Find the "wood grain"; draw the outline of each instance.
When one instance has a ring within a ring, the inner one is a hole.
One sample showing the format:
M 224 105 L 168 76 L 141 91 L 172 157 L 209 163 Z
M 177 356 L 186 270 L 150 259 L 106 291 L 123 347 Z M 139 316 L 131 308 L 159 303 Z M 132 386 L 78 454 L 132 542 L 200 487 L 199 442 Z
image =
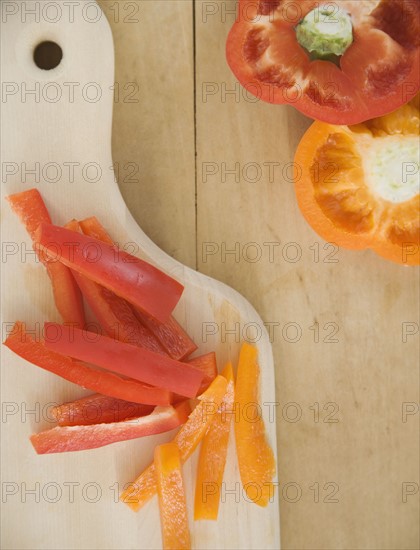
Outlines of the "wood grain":
M 385 262 L 369 252 L 349 252 L 329 247 L 312 232 L 298 212 L 287 166 L 293 159 L 293 151 L 309 121 L 289 107 L 271 107 L 244 95 L 225 64 L 224 42 L 234 18 L 235 2 L 208 2 L 204 0 L 195 2 L 196 94 L 197 119 L 194 128 L 193 3 L 188 0 L 162 2 L 138 0 L 140 23 L 117 22 L 109 0 L 99 1 L 113 29 L 116 52 L 116 82 L 139 84 L 138 105 L 121 101 L 114 105 L 113 160 L 122 166 L 131 161 L 139 166 L 138 183 L 125 182 L 127 171 L 120 172 L 119 185 L 129 208 L 144 231 L 171 256 L 201 271 L 225 282 L 246 296 L 260 313 L 271 331 L 275 358 L 282 549 L 312 549 L 403 550 L 419 548 L 418 493 L 412 495 L 419 483 L 419 413 L 407 414 L 419 405 L 419 336 L 402 333 L 419 327 L 419 271 Z M 136 474 L 141 466 L 139 458 L 116 457 L 110 448 L 101 455 L 102 462 L 115 460 L 121 481 Z M 79 547 L 87 547 L 81 534 L 95 524 L 100 529 L 100 517 L 93 506 L 73 516 Z M 237 319 L 220 311 L 218 337 L 234 349 L 238 336 Z M 195 229 L 194 129 L 197 133 L 197 233 Z M 84 470 L 83 455 L 70 460 L 82 474 L 77 480 L 83 485 L 92 479 Z M 106 530 L 109 547 L 120 544 L 117 532 Z M 46 287 L 30 298 L 45 306 Z M 47 390 L 62 391 L 61 397 L 74 397 L 60 386 L 46 385 Z M 129 525 L 141 541 L 141 530 L 135 517 Z M 121 16 L 128 16 L 128 1 L 119 1 Z M 9 440 L 9 452 L 18 453 L 17 437 Z M 146 522 L 158 520 L 154 510 L 147 510 Z M 1 383 L 14 384 L 13 374 L 4 374 Z M 39 533 L 31 546 L 46 547 Z M 51 394 L 37 390 L 40 401 L 48 400 Z M 49 482 L 48 465 L 39 480 Z M 28 271 L 27 280 L 35 281 L 36 270 Z M 27 525 L 33 534 L 39 532 L 40 525 Z M 25 463 L 25 474 L 34 468 L 28 459 Z M 55 482 L 76 481 L 64 475 Z M 97 480 L 106 486 L 106 471 Z M 180 77 L 174 81 L 174 62 Z M 49 527 L 59 537 L 60 527 Z M 48 306 L 44 316 L 50 316 L 53 308 Z M 138 443 L 126 445 L 136 452 Z M 17 396 L 6 394 L 6 402 Z
M 41 338 L 44 320 L 59 320 L 53 302 L 48 278 L 40 265 L 36 265 L 31 245 L 24 229 L 7 204 L 4 196 L 34 186 L 38 187 L 56 223 L 63 224 L 74 216 L 81 218 L 94 214 L 104 223 L 121 247 L 149 259 L 185 285 L 184 293 L 173 314 L 198 344 L 200 353 L 215 350 L 220 368 L 229 360 L 237 362 L 240 342 L 221 342 L 213 328 L 223 323 L 246 324 L 263 329 L 262 321 L 251 305 L 232 289 L 185 266 L 160 250 L 138 226 L 125 205 L 112 172 L 111 141 L 112 106 L 115 101 L 114 54 L 111 31 L 104 17 L 93 22 L 82 6 L 96 7 L 91 2 L 75 5 L 74 20 L 47 21 L 45 16 L 34 25 L 17 10 L 3 29 L 2 69 L 6 82 L 14 85 L 2 112 L 9 139 L 2 142 L 2 163 L 8 170 L 2 185 L 2 241 L 4 254 L 1 265 L 2 287 L 2 335 L 4 340 L 16 320 L 24 320 L 37 339 Z M 137 515 L 117 500 L 125 484 L 132 481 L 152 459 L 156 444 L 172 439 L 173 433 L 139 439 L 89 452 L 37 456 L 28 441 L 29 434 L 51 427 L 50 405 L 78 398 L 84 390 L 33 366 L 4 348 L 2 352 L 2 400 L 5 404 L 2 420 L 3 523 L 7 526 L 2 532 L 2 547 L 9 549 L 89 548 L 96 549 L 140 548 L 144 550 L 162 546 L 156 497 Z M 209 550 L 227 548 L 277 549 L 280 545 L 277 497 L 264 509 L 249 502 L 241 488 L 233 438 L 230 439 L 218 525 L 192 521 L 197 453 L 183 467 L 193 547 Z M 260 388 L 262 402 L 275 402 L 274 364 L 268 334 L 264 332 L 257 343 L 261 373 Z M 58 67 L 50 71 L 42 71 L 33 62 L 32 50 L 42 41 L 56 41 L 63 49 L 63 59 Z M 262 411 L 270 444 L 276 447 L 276 423 L 267 406 Z M 189 148 L 182 145 L 178 152 L 171 152 L 174 167 L 181 166 Z M 151 101 L 142 112 L 159 108 L 165 120 L 166 97 L 161 103 Z M 188 188 L 174 190 L 185 209 L 188 203 Z M 145 139 L 151 151 L 144 157 L 157 159 L 154 139 Z M 183 125 L 184 115 L 182 109 L 175 115 L 177 128 Z M 192 5 L 178 3 L 180 14 L 187 15 Z M 74 177 L 66 177 L 69 163 L 74 167 Z M 171 181 L 174 177 L 167 164 L 164 171 Z M 26 7 L 37 9 L 37 2 L 27 2 Z M 69 94 L 67 83 L 74 83 L 73 94 Z M 22 89 L 35 91 L 32 95 L 22 94 Z M 51 90 L 61 92 L 61 96 L 50 96 Z M 149 207 L 155 221 L 160 217 Z M 180 231 L 174 237 L 182 243 Z M 196 186 L 193 178 L 188 187 Z
M 368 252 L 348 252 L 326 244 L 307 226 L 297 207 L 289 170 L 296 145 L 310 121 L 290 107 L 264 104 L 242 90 L 227 66 L 224 53 L 225 38 L 234 20 L 235 2 L 196 3 L 197 88 L 198 240 L 198 269 L 236 288 L 251 301 L 271 328 L 276 367 L 278 439 L 278 451 L 282 491 L 280 495 L 282 546 L 287 549 L 413 549 L 419 547 L 419 496 L 404 497 L 407 481 L 415 492 L 419 482 L 419 413 L 403 419 L 402 412 L 407 406 L 416 410 L 419 399 L 419 335 L 402 336 L 409 325 L 414 333 L 419 325 L 419 270 L 393 265 Z
M 141 227 L 155 243 L 184 264 L 196 268 L 195 233 L 195 166 L 194 121 L 193 18 L 193 7 L 192 2 L 182 0 L 129 1 L 112 2 L 107 0 L 99 3 L 112 27 L 115 44 L 115 85 L 119 93 L 114 102 L 113 158 L 120 172 L 117 176 L 122 194 L 128 207 L 137 220 L 144 220 Z M 170 227 L 172 231 L 163 231 L 163 227 Z

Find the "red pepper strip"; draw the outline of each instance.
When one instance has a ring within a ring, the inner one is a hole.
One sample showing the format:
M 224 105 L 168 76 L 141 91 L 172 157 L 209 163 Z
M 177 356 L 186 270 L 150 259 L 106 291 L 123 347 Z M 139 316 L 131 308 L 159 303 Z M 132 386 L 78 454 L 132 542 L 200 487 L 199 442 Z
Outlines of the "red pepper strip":
M 37 231 L 37 240 L 47 255 L 58 259 L 70 268 L 111 290 L 150 315 L 162 321 L 166 321 L 179 300 L 183 290 L 182 285 L 152 265 L 112 246 L 103 242 L 83 234 L 78 234 L 68 229 L 48 224 L 42 223 Z
M 187 357 L 197 349 L 196 345 L 172 315 L 165 323 L 161 322 L 136 308 L 136 314 L 141 323 L 154 334 L 163 346 L 169 355 L 174 359 L 181 360 Z M 82 229 L 85 234 L 91 237 L 96 238 L 108 244 L 114 245 L 113 241 L 96 217 L 92 217 L 79 222 Z
M 206 376 L 212 380 L 217 376 L 218 372 L 216 356 L 215 352 L 209 352 L 209 353 L 187 360 L 187 363 L 202 371 Z
M 131 305 L 125 300 L 114 293 L 75 271 L 71 271 L 86 301 L 100 324 L 101 328 L 105 331 L 107 335 L 118 340 L 140 346 L 165 355 L 167 354 L 159 342 L 148 329 L 141 324 L 135 315 Z M 78 220 L 73 220 L 64 227 L 77 232 L 81 231 Z
M 196 357 L 192 359 L 185 361 L 190 365 L 198 369 L 205 375 L 202 382 L 198 393 L 201 394 L 209 387 L 211 383 L 216 377 L 218 373 L 216 358 L 215 352 L 210 352 L 210 353 Z M 177 403 L 185 398 L 184 397 L 173 393 L 173 398 L 172 402 Z
M 135 312 L 140 322 L 152 332 L 165 348 L 167 352 L 173 359 L 182 360 L 189 356 L 192 353 L 197 350 L 197 346 L 181 326 L 172 315 L 164 323 L 146 314 L 137 308 L 136 307 Z
M 111 291 L 92 281 L 77 272 L 73 272 L 74 277 L 86 301 L 89 305 L 100 325 L 107 335 L 118 340 L 142 347 L 163 355 L 167 355 L 160 343 L 147 328 L 142 325 L 138 320 L 128 302 Z
M 191 410 L 187 400 L 175 407 L 156 407 L 152 413 L 148 415 L 128 419 L 118 422 L 78 426 L 59 426 L 33 435 L 29 438 L 38 454 L 56 453 L 85 450 L 101 447 L 113 443 L 166 432 L 171 430 L 185 423 Z
M 64 322 L 83 328 L 85 324 L 85 320 L 82 297 L 69 269 L 59 262 L 53 262 L 49 261 L 41 255 L 38 255 L 45 266 L 52 286 L 55 304 Z M 20 218 L 34 243 L 35 250 L 37 250 L 35 236 L 37 229 L 41 223 L 51 224 L 51 219 L 45 204 L 38 190 L 36 189 L 30 189 L 26 191 L 8 196 L 7 198 L 13 210 Z
M 185 488 L 182 476 L 180 452 L 176 444 L 172 443 L 156 446 L 154 454 L 154 463 L 159 504 L 161 524 L 162 542 L 163 550 L 188 550 L 191 548 Z
M 102 241 L 105 243 L 112 245 L 116 245 L 98 219 L 94 216 L 86 219 L 79 222 L 79 224 L 82 229 L 83 233 L 87 235 Z
M 13 210 L 18 216 L 24 225 L 32 240 L 36 242 L 35 233 L 41 222 L 52 224 L 49 213 L 43 200 L 38 190 L 36 189 L 30 189 L 25 191 L 11 195 L 6 197 Z
M 98 366 L 148 384 L 169 390 L 187 397 L 195 397 L 204 377 L 203 373 L 193 367 L 148 350 L 104 336 L 75 328 L 54 323 L 45 323 L 44 328 L 46 347 L 51 350 Z
M 112 373 L 96 369 L 49 350 L 45 346 L 43 342 L 35 341 L 25 330 L 24 324 L 18 321 L 4 343 L 12 351 L 24 359 L 48 371 L 58 375 L 67 380 L 92 391 L 133 402 L 151 405 L 169 405 L 171 401 L 171 394 L 166 390 L 142 384 L 135 380 L 122 378 Z
M 95 424 L 117 422 L 130 418 L 144 416 L 151 413 L 154 407 L 150 405 L 145 405 L 127 401 L 99 394 L 93 394 L 77 400 L 56 406 L 51 409 L 51 413 L 60 426 L 88 425 Z

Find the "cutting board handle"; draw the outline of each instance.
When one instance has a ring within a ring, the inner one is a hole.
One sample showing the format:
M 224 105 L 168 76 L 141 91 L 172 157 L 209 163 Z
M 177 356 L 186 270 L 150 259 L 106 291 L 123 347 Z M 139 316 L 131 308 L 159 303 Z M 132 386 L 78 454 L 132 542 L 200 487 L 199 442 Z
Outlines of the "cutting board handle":
M 116 185 L 112 164 L 111 147 L 112 112 L 116 87 L 114 81 L 114 50 L 111 30 L 104 14 L 95 2 L 80 1 L 72 3 L 28 1 L 5 4 L 3 14 L 2 66 L 3 80 L 2 102 L 5 128 L 9 129 L 3 148 L 3 189 L 8 193 L 34 186 L 38 187 L 52 203 L 64 194 L 68 203 L 83 202 L 87 212 L 104 199 Z M 57 67 L 47 70 L 38 67 L 34 58 L 36 47 L 45 42 L 55 43 L 62 49 L 62 59 Z M 87 186 L 92 192 L 86 193 Z

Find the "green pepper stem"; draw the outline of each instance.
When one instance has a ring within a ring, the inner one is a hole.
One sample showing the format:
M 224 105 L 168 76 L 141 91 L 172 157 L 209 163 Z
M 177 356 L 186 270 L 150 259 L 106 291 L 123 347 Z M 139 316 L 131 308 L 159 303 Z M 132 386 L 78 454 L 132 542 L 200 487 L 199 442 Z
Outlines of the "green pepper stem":
M 300 45 L 308 51 L 312 59 L 328 59 L 335 56 L 341 56 L 353 42 L 353 29 L 350 15 L 345 11 L 332 4 L 327 4 L 316 8 L 307 14 L 299 23 L 296 28 L 296 36 Z

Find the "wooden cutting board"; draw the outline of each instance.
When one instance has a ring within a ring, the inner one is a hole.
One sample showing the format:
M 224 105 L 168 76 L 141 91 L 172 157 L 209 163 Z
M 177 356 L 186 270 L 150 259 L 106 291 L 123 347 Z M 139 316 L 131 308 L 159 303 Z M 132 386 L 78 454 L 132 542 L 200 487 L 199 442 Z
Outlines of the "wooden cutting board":
M 256 340 L 262 372 L 261 389 L 262 409 L 271 445 L 276 448 L 274 373 L 271 345 L 261 319 L 248 302 L 232 289 L 182 265 L 161 251 L 139 228 L 125 206 L 114 177 L 111 149 L 112 110 L 115 99 L 113 42 L 109 26 L 94 2 L 74 3 L 75 10 L 63 11 L 55 23 L 53 10 L 43 14 L 43 2 L 26 2 L 26 10 L 41 9 L 39 21 L 22 16 L 21 5 L 16 2 L 17 13 L 10 13 L 2 27 L 2 78 L 8 85 L 3 99 L 2 188 L 2 302 L 3 340 L 15 319 L 24 320 L 39 336 L 44 320 L 59 320 L 53 303 L 48 279 L 42 267 L 36 263 L 25 231 L 7 205 L 4 196 L 34 186 L 39 188 L 56 224 L 63 224 L 73 217 L 98 216 L 119 243 L 129 251 L 139 253 L 185 284 L 185 292 L 175 314 L 199 345 L 200 352 L 216 349 L 219 366 L 238 357 L 239 341 L 222 342 L 216 330 L 224 324 L 245 327 L 249 338 Z M 47 407 L 89 393 L 17 358 L 2 348 L 2 401 L 3 547 L 10 549 L 104 548 L 159 548 L 161 544 L 159 517 L 156 497 L 137 515 L 117 500 L 124 483 L 131 481 L 151 461 L 155 444 L 171 439 L 171 434 L 117 444 L 97 450 L 59 455 L 37 456 L 28 439 L 30 434 L 52 426 Z M 218 523 L 191 521 L 193 548 L 232 548 L 278 549 L 280 545 L 277 498 L 264 510 L 246 501 L 240 485 L 232 437 Z M 43 41 L 56 42 L 62 48 L 63 58 L 57 67 L 49 71 L 38 68 L 33 59 L 34 48 Z M 192 511 L 196 459 L 195 455 L 184 468 L 189 510 Z

